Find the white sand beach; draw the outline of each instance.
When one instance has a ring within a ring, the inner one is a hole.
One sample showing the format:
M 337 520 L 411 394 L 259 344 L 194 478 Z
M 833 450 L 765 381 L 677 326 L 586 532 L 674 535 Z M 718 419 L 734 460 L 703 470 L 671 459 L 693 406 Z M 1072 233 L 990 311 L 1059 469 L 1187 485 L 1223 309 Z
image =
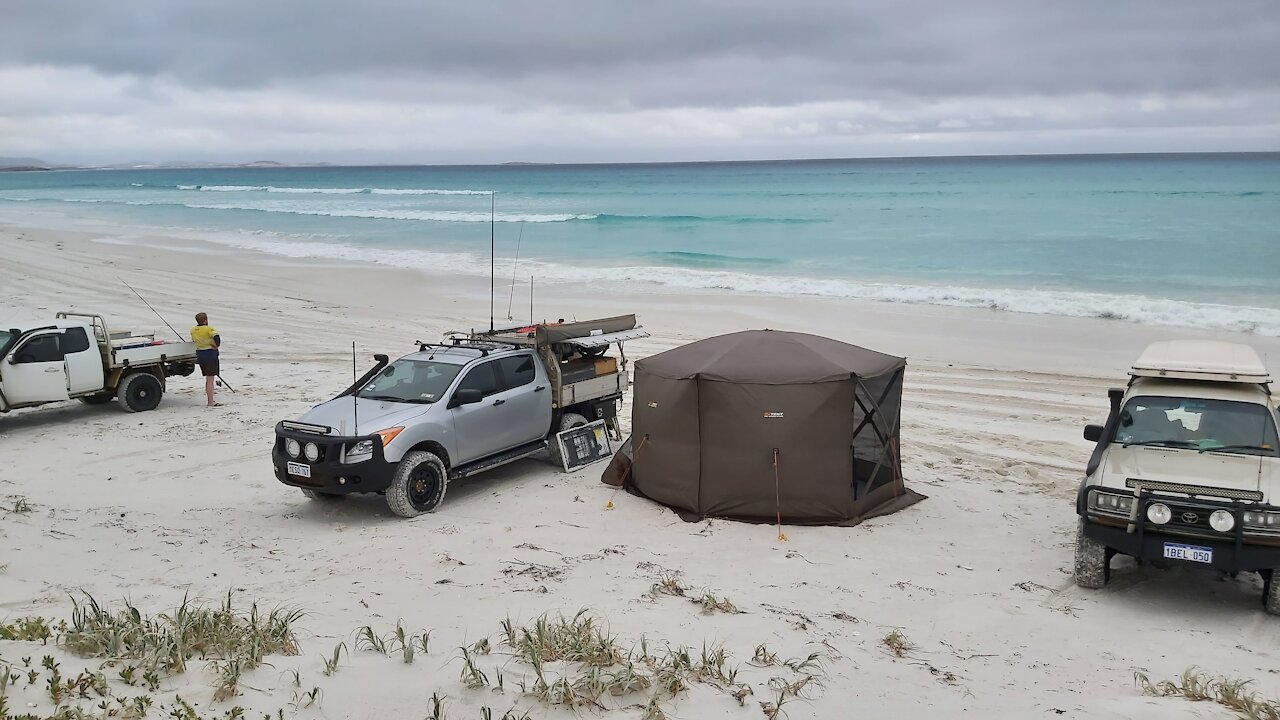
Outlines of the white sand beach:
M 376 352 L 396 356 L 447 331 L 488 324 L 488 281 L 272 256 L 179 238 L 119 240 L 100 232 L 51 230 L 0 224 L 0 320 L 49 320 L 58 309 L 103 312 L 113 324 L 165 334 L 169 331 L 119 280 L 127 281 L 182 332 L 201 309 L 223 334 L 222 373 L 238 392 L 220 391 L 221 408 L 205 409 L 200 377 L 174 378 L 158 411 L 136 414 L 73 402 L 0 415 L 0 623 L 29 615 L 65 619 L 82 591 L 116 607 L 126 599 L 147 615 L 170 611 L 185 596 L 299 608 L 299 656 L 275 656 L 242 678 L 237 697 L 214 703 L 212 673 L 196 664 L 152 693 L 158 706 L 180 695 L 214 717 L 242 705 L 251 717 L 420 718 L 437 692 L 449 718 L 499 717 L 511 708 L 532 718 L 643 718 L 652 688 L 596 708 L 550 707 L 518 687 L 532 675 L 500 642 L 502 620 L 528 625 L 544 614 L 590 612 L 628 649 L 643 636 L 651 646 L 723 647 L 751 694 L 740 702 L 711 683 L 697 683 L 660 703 L 669 719 L 760 718 L 774 678 L 793 683 L 805 672 L 751 660 L 762 643 L 781 660 L 819 655 L 816 680 L 777 717 L 1229 718 L 1221 706 L 1144 696 L 1134 684 L 1135 671 L 1163 681 L 1192 667 L 1254 682 L 1253 691 L 1280 697 L 1280 621 L 1261 612 L 1259 579 L 1122 565 L 1105 591 L 1085 591 L 1072 584 L 1075 491 L 1091 448 L 1080 428 L 1106 416 L 1106 387 L 1124 384 L 1126 367 L 1149 341 L 1174 338 L 1217 338 L 1250 343 L 1276 367 L 1280 339 L 1110 321 L 883 303 L 560 284 L 538 287 L 535 316 L 550 319 L 635 312 L 653 337 L 626 345 L 631 360 L 710 335 L 759 327 L 812 332 L 908 358 L 901 447 L 907 484 L 929 498 L 903 511 L 852 527 L 786 527 L 782 542 L 773 527 L 715 520 L 686 524 L 668 509 L 599 483 L 603 463 L 567 474 L 541 460 L 525 460 L 456 484 L 438 511 L 409 521 L 392 515 L 378 495 L 316 503 L 274 480 L 270 460 L 273 425 L 335 395 L 352 380 L 351 343 L 356 342 L 362 373 Z M 409 663 L 356 647 L 358 627 L 389 634 L 398 621 L 411 631 L 431 630 L 429 651 Z M 0 665 L 53 654 L 66 676 L 101 664 L 40 643 L 0 641 Z M 672 571 L 695 593 L 727 598 L 741 613 L 707 613 L 687 599 L 650 593 L 651 585 Z M 44 687 L 20 682 L 8 688 L 10 713 L 54 711 Z M 494 651 L 477 659 L 491 687 L 466 688 L 458 649 L 486 638 Z M 898 657 L 881 640 L 896 629 L 914 646 Z M 329 676 L 323 662 L 339 642 L 349 649 Z M 310 706 L 298 695 L 315 687 L 322 691 Z M 112 688 L 132 696 L 143 692 L 113 681 Z M 514 315 L 529 317 L 517 290 Z

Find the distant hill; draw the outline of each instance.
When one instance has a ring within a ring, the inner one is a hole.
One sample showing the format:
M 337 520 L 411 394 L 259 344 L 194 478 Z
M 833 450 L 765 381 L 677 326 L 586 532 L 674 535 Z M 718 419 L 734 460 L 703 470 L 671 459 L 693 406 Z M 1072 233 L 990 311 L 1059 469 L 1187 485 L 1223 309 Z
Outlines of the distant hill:
M 63 166 L 52 164 L 36 158 L 24 157 L 0 157 L 0 170 L 10 171 L 23 170 L 45 170 Z
M 135 162 L 121 163 L 99 166 L 108 169 L 198 169 L 221 168 L 278 168 L 301 167 L 319 167 L 332 166 L 331 163 L 318 162 L 312 163 L 291 163 L 266 160 L 261 160 L 245 163 L 206 161 L 173 160 L 161 162 Z

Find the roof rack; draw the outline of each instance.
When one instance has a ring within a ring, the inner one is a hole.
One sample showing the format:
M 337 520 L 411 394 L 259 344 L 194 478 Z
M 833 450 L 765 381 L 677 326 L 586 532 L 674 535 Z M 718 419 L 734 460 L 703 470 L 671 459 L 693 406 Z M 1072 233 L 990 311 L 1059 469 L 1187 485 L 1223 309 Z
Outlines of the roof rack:
M 430 348 L 448 350 L 455 349 L 472 350 L 480 353 L 481 357 L 487 357 L 491 352 L 495 352 L 515 349 L 515 345 L 457 336 L 449 338 L 450 342 L 442 343 L 436 343 L 420 341 L 415 341 L 419 348 L 419 352 L 423 352 Z

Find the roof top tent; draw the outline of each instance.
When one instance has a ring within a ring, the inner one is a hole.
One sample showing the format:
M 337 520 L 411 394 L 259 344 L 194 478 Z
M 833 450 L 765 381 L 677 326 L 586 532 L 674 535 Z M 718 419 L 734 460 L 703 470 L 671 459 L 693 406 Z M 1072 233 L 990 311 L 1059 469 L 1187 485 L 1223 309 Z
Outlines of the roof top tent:
M 1180 340 L 1151 343 L 1134 363 L 1129 373 L 1133 378 L 1146 377 L 1182 380 L 1242 383 L 1268 385 L 1271 381 L 1268 371 L 1254 349 L 1247 345 L 1215 341 L 1201 341 Z
M 554 409 L 569 408 L 600 397 L 617 398 L 629 387 L 624 346 L 627 340 L 649 337 L 649 333 L 637 325 L 635 314 L 583 321 L 544 323 L 497 329 L 492 331 L 472 331 L 467 336 L 468 342 L 492 342 L 535 348 L 547 368 L 552 386 Z M 606 415 L 604 419 L 617 440 L 622 438 L 616 415 Z M 613 343 L 618 346 L 618 359 L 609 357 L 606 352 Z
M 721 517 L 760 522 L 854 525 L 866 518 L 894 512 L 924 498 L 905 487 L 901 473 L 899 426 L 904 359 L 821 337 L 799 333 L 764 330 L 741 332 L 702 340 L 636 362 L 629 489 L 673 508 L 686 520 Z

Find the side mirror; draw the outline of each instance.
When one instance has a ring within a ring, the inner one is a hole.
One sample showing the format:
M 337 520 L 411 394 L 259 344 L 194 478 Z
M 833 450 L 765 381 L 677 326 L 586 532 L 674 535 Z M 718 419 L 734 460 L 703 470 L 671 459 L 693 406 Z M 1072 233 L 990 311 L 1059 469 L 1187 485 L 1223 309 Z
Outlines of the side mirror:
M 1101 440 L 1104 429 L 1104 426 L 1095 424 L 1089 424 L 1084 427 L 1083 436 L 1085 440 L 1096 443 Z
M 466 388 L 455 391 L 448 405 L 448 408 L 453 408 L 465 405 L 479 403 L 483 398 L 483 393 L 478 389 Z

